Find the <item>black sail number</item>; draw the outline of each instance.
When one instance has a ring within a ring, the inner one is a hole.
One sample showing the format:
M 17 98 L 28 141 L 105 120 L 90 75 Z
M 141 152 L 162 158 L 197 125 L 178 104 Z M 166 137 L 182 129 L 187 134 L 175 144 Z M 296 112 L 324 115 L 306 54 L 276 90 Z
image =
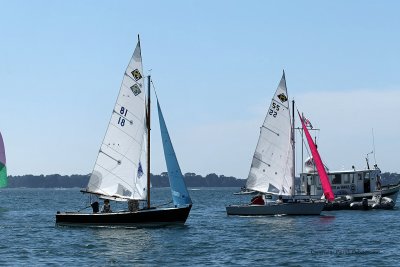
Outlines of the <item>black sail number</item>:
M 274 102 L 273 102 L 270 109 L 269 110 L 268 114 L 273 116 L 275 118 L 277 115 L 277 113 L 280 109 L 280 105 L 279 105 Z
M 128 110 L 124 107 L 122 106 L 119 113 L 120 113 L 120 118 L 119 116 L 118 121 L 117 123 L 123 127 L 125 124 L 125 118 L 123 118 L 126 117 Z M 123 117 L 121 116 L 125 116 Z

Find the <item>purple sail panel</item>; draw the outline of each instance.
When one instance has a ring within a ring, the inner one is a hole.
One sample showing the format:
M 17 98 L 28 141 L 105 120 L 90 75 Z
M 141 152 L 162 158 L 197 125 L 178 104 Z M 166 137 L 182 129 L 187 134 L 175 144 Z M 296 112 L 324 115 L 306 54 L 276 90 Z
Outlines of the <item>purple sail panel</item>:
M 6 160 L 5 151 L 3 139 L 1 133 L 0 134 L 0 163 L 5 166 L 6 164 Z

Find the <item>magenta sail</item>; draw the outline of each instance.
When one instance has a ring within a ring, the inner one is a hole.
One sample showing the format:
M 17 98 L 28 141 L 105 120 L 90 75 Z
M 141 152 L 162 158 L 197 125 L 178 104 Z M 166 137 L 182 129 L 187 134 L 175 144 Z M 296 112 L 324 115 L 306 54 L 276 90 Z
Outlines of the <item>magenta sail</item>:
M 330 201 L 334 201 L 334 194 L 331 187 L 328 177 L 321 159 L 316 147 L 304 122 L 302 117 L 301 117 L 299 112 L 298 112 L 302 126 L 304 130 L 310 149 L 315 162 L 315 163 L 320 179 L 324 193 L 326 199 Z

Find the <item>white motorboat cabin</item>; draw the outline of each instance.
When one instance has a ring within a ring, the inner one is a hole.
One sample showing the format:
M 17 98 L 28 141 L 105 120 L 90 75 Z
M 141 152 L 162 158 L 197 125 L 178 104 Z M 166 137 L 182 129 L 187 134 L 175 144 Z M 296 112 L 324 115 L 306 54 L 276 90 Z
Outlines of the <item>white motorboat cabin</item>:
M 331 185 L 333 191 L 335 196 L 346 195 L 360 194 L 373 192 L 380 189 L 381 184 L 380 170 L 376 165 L 374 169 L 358 170 L 337 171 L 327 172 Z M 310 172 L 300 174 L 300 195 L 323 195 L 323 191 L 318 173 L 316 172 L 312 171 Z

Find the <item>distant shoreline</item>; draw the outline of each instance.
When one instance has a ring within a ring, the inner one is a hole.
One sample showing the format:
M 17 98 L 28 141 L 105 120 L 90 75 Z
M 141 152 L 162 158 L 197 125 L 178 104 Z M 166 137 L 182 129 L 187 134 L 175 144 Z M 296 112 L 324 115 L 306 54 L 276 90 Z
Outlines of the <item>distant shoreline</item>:
M 87 186 L 90 175 L 65 175 L 54 174 L 50 175 L 33 175 L 11 176 L 8 177 L 8 184 L 7 188 L 84 188 Z M 186 173 L 184 177 L 187 187 L 237 187 L 239 188 L 245 185 L 246 180 L 233 177 L 229 177 L 222 175 L 218 175 L 214 173 L 209 174 L 204 177 L 193 173 Z M 152 186 L 156 188 L 169 187 L 168 174 L 165 172 L 158 175 L 151 174 L 151 180 Z
M 8 184 L 7 188 L 82 188 L 86 188 L 90 175 L 65 175 L 54 174 L 50 175 L 33 175 L 11 176 L 8 177 Z M 240 188 L 246 184 L 246 180 L 230 176 L 218 175 L 214 173 L 209 174 L 204 177 L 193 173 L 185 173 L 184 178 L 187 187 L 195 188 L 200 187 L 233 187 Z M 158 175 L 151 174 L 151 182 L 153 187 L 160 188 L 169 187 L 168 175 L 166 171 Z M 387 172 L 382 174 L 382 180 L 384 184 L 396 184 L 400 179 L 400 174 Z

